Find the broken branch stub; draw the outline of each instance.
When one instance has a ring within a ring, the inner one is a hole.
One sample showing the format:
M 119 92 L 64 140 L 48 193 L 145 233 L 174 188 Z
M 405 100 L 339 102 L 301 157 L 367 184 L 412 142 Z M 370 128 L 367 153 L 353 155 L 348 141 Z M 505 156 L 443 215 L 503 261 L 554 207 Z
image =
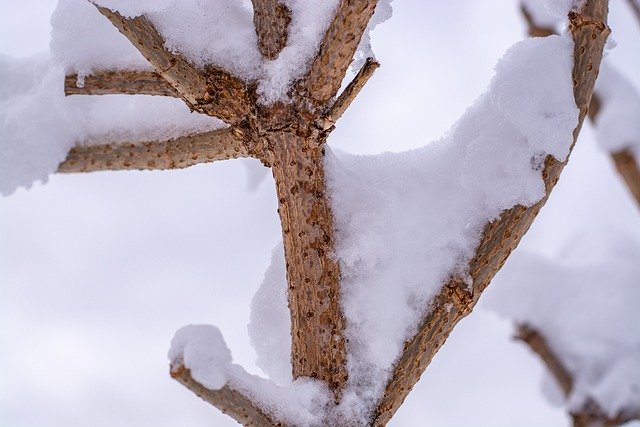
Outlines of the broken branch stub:
M 560 162 L 548 155 L 542 174 L 546 190 L 546 194 L 541 201 L 529 207 L 517 206 L 502 213 L 499 219 L 486 225 L 475 255 L 469 264 L 468 272 L 473 284 L 471 294 L 467 289 L 467 285 L 460 280 L 454 279 L 447 283 L 433 302 L 431 311 L 426 314 L 416 334 L 408 341 L 393 371 L 383 396 L 378 405 L 373 422 L 377 426 L 385 425 L 397 410 L 458 322 L 470 313 L 482 293 L 530 226 L 552 190 L 566 162 Z M 574 98 L 580 111 L 578 124 L 574 132 L 574 145 L 587 112 L 602 57 L 604 45 L 610 32 L 606 24 L 608 5 L 607 0 L 587 0 L 581 11 L 570 15 L 570 29 L 574 42 L 574 65 L 572 75 L 574 83 Z

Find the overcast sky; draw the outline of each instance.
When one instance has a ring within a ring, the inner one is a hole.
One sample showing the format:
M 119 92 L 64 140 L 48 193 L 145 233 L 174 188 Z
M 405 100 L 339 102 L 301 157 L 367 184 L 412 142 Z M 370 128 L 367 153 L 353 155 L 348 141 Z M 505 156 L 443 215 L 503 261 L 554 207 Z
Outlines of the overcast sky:
M 194 322 L 219 325 L 236 362 L 257 373 L 246 333 L 250 299 L 258 287 L 280 235 L 273 181 L 267 178 L 254 192 L 247 192 L 247 167 L 237 160 L 165 172 L 107 172 L 82 175 L 53 175 L 47 184 L 37 184 L 0 201 L 0 425 L 13 427 L 50 426 L 223 426 L 236 424 L 169 378 L 166 354 L 173 333 L 182 326 Z M 331 148 L 363 153 L 403 150 L 423 145 L 441 136 L 479 95 L 491 77 L 494 63 L 508 47 L 523 37 L 524 27 L 514 1 L 496 0 L 429 2 L 418 0 L 394 0 L 394 16 L 373 33 L 373 47 L 382 66 L 329 137 Z M 540 392 L 541 364 L 523 347 L 510 341 L 511 326 L 479 306 L 470 317 L 461 322 L 390 424 L 398 426 L 564 426 L 569 422 L 561 409 L 550 406 Z M 553 256 L 572 235 L 590 227 L 613 226 L 640 237 L 640 214 L 616 176 L 609 159 L 595 147 L 592 130 L 587 124 L 556 190 L 519 249 Z M 56 1 L 42 0 L 0 1 L 0 53 L 22 56 L 48 50 L 49 18 Z M 618 45 L 608 59 L 640 88 L 640 27 L 621 0 L 612 0 L 611 26 Z

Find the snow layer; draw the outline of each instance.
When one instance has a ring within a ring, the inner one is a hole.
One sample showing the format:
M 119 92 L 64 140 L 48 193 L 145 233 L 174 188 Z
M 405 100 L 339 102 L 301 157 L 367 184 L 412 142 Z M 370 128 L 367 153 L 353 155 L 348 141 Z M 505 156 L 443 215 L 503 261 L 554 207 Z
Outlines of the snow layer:
M 525 40 L 512 47 L 496 66 L 496 73 L 487 90 L 442 139 L 423 148 L 403 153 L 388 153 L 372 156 L 327 156 L 327 173 L 337 231 L 337 255 L 341 264 L 343 279 L 342 305 L 348 324 L 350 381 L 354 394 L 366 401 L 379 395 L 390 374 L 390 369 L 433 298 L 451 276 L 466 277 L 466 267 L 476 248 L 486 223 L 496 218 L 504 210 L 518 204 L 531 206 L 545 194 L 541 175 L 542 161 L 549 154 L 563 161 L 568 154 L 579 115 L 573 97 L 571 78 L 573 44 L 569 37 L 555 37 Z
M 146 140 L 167 139 L 198 131 L 217 129 L 225 125 L 221 121 L 196 113 L 190 113 L 181 100 L 165 97 L 110 95 L 106 96 L 64 96 L 64 72 L 52 65 L 49 57 L 44 55 L 25 59 L 0 56 L 0 181 L 0 194 L 10 194 L 19 186 L 29 187 L 36 180 L 46 181 L 49 174 L 55 172 L 59 163 L 64 160 L 69 151 L 74 145 L 111 142 L 137 142 Z
M 328 153 L 326 163 L 329 190 L 336 223 L 337 256 L 340 260 L 343 277 L 342 306 L 347 319 L 349 381 L 341 404 L 332 415 L 356 425 L 364 423 L 387 380 L 392 366 L 417 323 L 444 282 L 453 275 L 466 276 L 465 268 L 477 245 L 484 225 L 504 210 L 517 204 L 532 205 L 544 195 L 540 163 L 548 153 L 563 161 L 567 155 L 578 116 L 571 85 L 572 43 L 568 38 L 556 37 L 526 40 L 510 49 L 496 67 L 496 74 L 487 92 L 480 97 L 444 138 L 423 148 L 403 153 L 362 156 Z M 286 301 L 286 279 L 282 249 L 278 246 L 273 254 L 272 263 L 252 304 L 252 317 L 249 329 L 260 367 L 273 379 L 282 384 L 290 380 L 290 321 Z
M 263 60 L 258 49 L 252 14 L 246 3 L 240 0 L 225 1 L 177 0 L 143 0 L 134 2 L 122 0 L 101 0 L 94 2 L 129 17 L 144 15 L 149 18 L 166 41 L 166 45 L 170 50 L 179 52 L 196 65 L 202 67 L 209 64 L 220 66 L 247 81 L 257 81 L 262 102 L 268 103 L 285 99 L 291 83 L 302 76 L 318 50 L 321 39 L 331 21 L 338 1 L 288 0 L 284 2 L 290 8 L 292 17 L 287 44 L 275 60 Z M 84 0 L 60 0 L 53 21 L 53 48 L 56 53 L 56 60 L 67 70 L 88 74 L 98 69 L 126 68 L 137 69 L 148 67 L 145 60 L 96 8 Z M 91 37 L 78 37 L 83 34 L 91 34 Z
M 568 243 L 565 250 L 553 260 L 526 253 L 515 254 L 496 278 L 493 291 L 487 305 L 495 311 L 520 323 L 531 325 L 544 335 L 550 347 L 572 374 L 575 387 L 565 402 L 569 410 L 578 410 L 590 399 L 595 400 L 608 415 L 613 417 L 624 411 L 640 410 L 640 314 L 638 307 L 640 300 L 640 243 L 624 233 L 612 229 L 578 236 Z
M 598 144 L 605 150 L 613 153 L 628 149 L 634 153 L 636 158 L 640 159 L 640 95 L 631 82 L 628 80 L 609 64 L 605 63 L 601 66 L 599 77 L 596 82 L 596 93 L 600 103 L 600 110 L 595 121 Z

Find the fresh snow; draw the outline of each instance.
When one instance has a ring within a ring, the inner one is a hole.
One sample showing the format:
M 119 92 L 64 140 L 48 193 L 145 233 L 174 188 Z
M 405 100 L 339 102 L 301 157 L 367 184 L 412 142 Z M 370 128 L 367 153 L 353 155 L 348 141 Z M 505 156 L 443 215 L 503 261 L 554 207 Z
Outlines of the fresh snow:
M 541 175 L 542 161 L 548 153 L 563 161 L 568 153 L 578 116 L 573 97 L 571 78 L 573 42 L 567 37 L 554 37 L 524 40 L 510 49 L 496 67 L 496 74 L 488 89 L 442 139 L 417 150 L 401 153 L 387 153 L 371 156 L 355 156 L 342 153 L 328 154 L 326 164 L 329 189 L 336 225 L 337 256 L 342 267 L 342 304 L 347 323 L 349 381 L 341 403 L 334 414 L 355 424 L 364 422 L 387 381 L 393 364 L 434 296 L 452 274 L 466 279 L 464 267 L 473 255 L 485 224 L 515 204 L 532 205 L 545 194 Z M 270 378 L 283 385 L 290 381 L 290 321 L 286 301 L 286 280 L 283 252 L 280 246 L 274 250 L 272 263 L 253 302 L 249 332 L 258 356 L 257 363 Z
M 557 257 L 550 259 L 526 253 L 516 253 L 498 274 L 486 306 L 520 324 L 528 324 L 543 334 L 552 350 L 572 375 L 574 383 L 570 396 L 564 402 L 568 410 L 578 411 L 592 398 L 608 416 L 615 417 L 621 412 L 640 411 L 640 315 L 638 308 L 640 300 L 640 243 L 629 235 L 615 230 L 590 231 L 571 240 Z
M 54 172 L 73 146 L 112 142 L 136 142 L 168 139 L 199 131 L 218 129 L 225 125 L 219 120 L 196 113 L 191 113 L 181 100 L 167 97 L 114 95 L 102 96 L 64 96 L 64 72 L 52 65 L 48 56 L 43 55 L 30 58 L 20 59 L 0 55 L 0 135 L 0 194 L 11 194 L 19 186 L 30 187 L 35 180 L 46 181 L 49 174 Z

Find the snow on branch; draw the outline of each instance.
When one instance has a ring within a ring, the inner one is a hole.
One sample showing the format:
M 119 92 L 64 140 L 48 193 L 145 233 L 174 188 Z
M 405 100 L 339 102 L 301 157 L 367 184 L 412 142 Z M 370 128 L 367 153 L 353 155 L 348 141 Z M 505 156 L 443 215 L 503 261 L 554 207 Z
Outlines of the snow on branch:
M 457 323 L 470 312 L 484 290 L 528 229 L 544 204 L 558 179 L 566 161 L 560 161 L 549 155 L 541 166 L 545 189 L 545 195 L 539 202 L 527 207 L 519 205 L 505 211 L 499 217 L 485 226 L 480 243 L 468 266 L 467 276 L 450 280 L 433 300 L 432 308 L 425 316 L 413 337 L 406 342 L 404 350 L 398 360 L 375 413 L 375 425 L 385 425 L 401 404 Z M 578 135 L 590 102 L 606 40 L 610 32 L 606 24 L 608 5 L 606 0 L 588 0 L 580 11 L 570 13 L 570 29 L 574 42 L 573 88 L 575 102 L 579 109 L 579 122 L 574 131 L 574 144 Z
M 180 97 L 178 91 L 172 86 L 159 74 L 153 71 L 139 71 L 111 71 L 95 72 L 87 76 L 79 77 L 79 74 L 69 74 L 65 76 L 65 86 L 64 84 L 65 95 L 97 95 L 116 94 L 139 95 L 152 95 L 161 96 Z
M 308 96 L 318 105 L 322 105 L 335 96 L 345 75 L 377 4 L 377 0 L 340 0 L 336 13 L 322 40 L 319 52 L 313 61 L 309 71 L 300 84 L 299 89 L 303 94 Z
M 618 172 L 635 200 L 640 206 L 640 94 L 627 79 L 610 65 L 605 62 L 601 68 L 588 111 L 589 117 L 596 129 L 598 143 L 600 147 L 609 152 Z M 538 23 L 542 20 L 540 16 L 536 18 L 529 8 L 536 3 L 524 0 L 521 4 L 521 11 L 527 23 L 529 35 L 533 37 L 545 37 L 556 33 L 552 20 L 543 24 Z M 634 4 L 634 0 L 629 0 Z
M 288 33 L 288 27 L 291 21 L 291 13 L 287 6 L 279 0 L 252 0 L 254 12 L 253 20 L 258 40 L 258 46 L 260 51 L 264 57 L 271 60 L 275 59 L 287 43 Z
M 148 18 L 142 16 L 127 18 L 107 8 L 95 5 L 98 9 L 140 52 L 163 78 L 180 93 L 181 97 L 195 110 L 218 118 L 230 124 L 237 123 L 249 113 L 250 103 L 247 87 L 244 82 L 221 68 L 211 65 L 203 69 L 197 67 L 188 61 L 181 55 L 165 48 L 165 41 Z
M 161 170 L 185 168 L 196 164 L 245 157 L 250 156 L 247 146 L 241 137 L 235 134 L 233 129 L 227 128 L 195 134 L 187 135 L 163 141 L 153 141 L 133 143 L 114 143 L 98 144 L 94 142 L 87 146 L 80 145 L 71 149 L 67 157 L 58 167 L 58 172 L 65 173 L 100 171 L 107 170 Z

